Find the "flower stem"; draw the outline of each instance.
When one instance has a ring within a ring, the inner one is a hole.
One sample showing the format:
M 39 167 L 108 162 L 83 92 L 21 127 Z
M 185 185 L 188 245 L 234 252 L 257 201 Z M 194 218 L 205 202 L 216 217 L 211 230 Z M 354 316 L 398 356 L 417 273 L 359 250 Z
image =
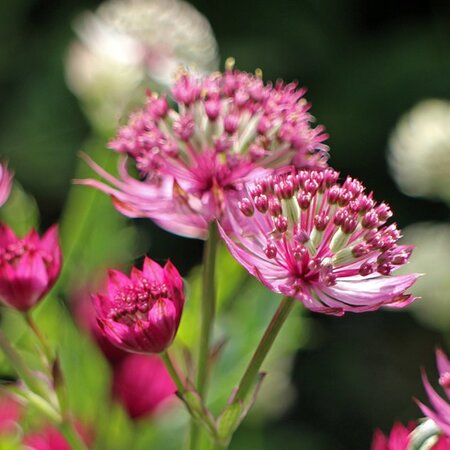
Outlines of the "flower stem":
M 259 371 L 268 353 L 287 318 L 295 303 L 295 299 L 288 297 L 284 297 L 277 309 L 262 338 L 244 374 L 240 382 L 234 397 L 234 402 L 244 401 L 252 388 L 257 377 Z
M 168 352 L 167 351 L 160 354 L 161 357 L 170 375 L 176 386 L 178 391 L 182 394 L 184 392 L 185 388 L 180 376 L 179 376 L 178 372 L 173 363 Z
M 209 369 L 208 365 L 210 343 L 213 327 L 215 312 L 215 300 L 216 296 L 215 285 L 215 277 L 216 255 L 219 239 L 217 226 L 215 222 L 209 224 L 208 233 L 208 238 L 205 244 L 203 256 L 202 298 L 201 311 L 201 331 L 199 345 L 199 351 L 197 372 L 196 387 L 198 393 L 204 401 L 207 388 L 208 375 Z M 198 446 L 200 429 L 197 423 L 192 418 L 191 422 L 189 446 L 190 450 L 196 450 Z
M 25 320 L 27 324 L 38 340 L 44 356 L 49 367 L 53 358 L 52 352 L 45 337 L 39 328 L 29 312 L 25 312 L 24 315 Z
M 33 374 L 26 365 L 19 353 L 14 349 L 7 338 L 0 329 L 0 347 L 7 359 L 18 375 L 29 389 L 35 393 L 45 398 L 45 394 L 39 384 L 36 380 Z

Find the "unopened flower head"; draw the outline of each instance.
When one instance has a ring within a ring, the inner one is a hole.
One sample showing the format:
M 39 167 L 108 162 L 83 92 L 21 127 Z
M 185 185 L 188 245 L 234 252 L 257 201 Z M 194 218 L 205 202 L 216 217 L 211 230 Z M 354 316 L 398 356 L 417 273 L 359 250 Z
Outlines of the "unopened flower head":
M 448 400 L 444 400 L 433 388 L 430 383 L 426 374 L 424 372 L 422 376 L 424 386 L 431 404 L 432 408 L 429 407 L 420 402 L 418 404 L 423 413 L 429 418 L 434 421 L 446 436 L 450 437 L 450 404 Z M 439 374 L 439 383 L 443 389 L 448 399 L 450 399 L 450 362 L 445 354 L 442 350 L 438 350 L 436 354 Z
M 78 38 L 69 49 L 66 66 L 67 81 L 71 89 L 83 102 L 95 122 L 110 127 L 115 125 L 120 117 L 139 95 L 143 93 L 144 85 L 154 81 L 168 87 L 174 83 L 176 70 L 181 66 L 188 68 L 196 73 L 208 73 L 218 68 L 217 46 L 213 33 L 207 19 L 190 4 L 180 0 L 111 0 L 102 4 L 95 13 L 86 12 L 74 23 Z
M 113 378 L 113 394 L 122 404 L 132 419 L 137 419 L 157 413 L 163 409 L 174 395 L 177 389 L 168 372 L 162 360 L 156 355 L 140 355 L 132 354 L 123 359 L 119 365 L 114 369 Z
M 409 195 L 436 198 L 450 201 L 450 101 L 431 99 L 420 102 L 408 113 L 402 117 L 391 136 L 389 144 L 390 149 L 389 160 L 394 177 L 402 190 Z
M 178 272 L 171 262 L 167 262 L 163 268 L 149 258 L 145 258 L 142 272 L 133 266 L 130 278 L 117 270 L 110 270 L 108 276 L 107 292 L 98 294 L 93 297 L 98 323 L 105 336 L 115 345 L 127 351 L 138 353 L 161 353 L 170 345 L 174 338 L 178 328 L 184 304 L 183 282 Z
M 42 299 L 48 292 L 56 281 L 61 269 L 61 251 L 58 239 L 58 230 L 56 226 L 51 227 L 41 239 L 34 229 L 24 238 L 17 237 L 10 228 L 5 225 L 0 225 L 0 301 L 20 311 L 27 311 Z
M 9 197 L 10 193 L 14 174 L 7 169 L 7 163 L 0 163 L 0 207 L 6 202 Z
M 177 111 L 171 108 L 165 96 L 149 94 L 145 107 L 131 116 L 127 125 L 119 129 L 117 137 L 111 142 L 110 147 L 121 154 L 131 157 L 140 175 L 140 182 L 128 175 L 124 161 L 120 168 L 121 180 L 115 179 L 90 161 L 90 165 L 110 184 L 85 179 L 81 183 L 93 186 L 111 195 L 118 210 L 130 217 L 150 217 L 167 230 L 184 236 L 205 238 L 208 223 L 217 218 L 221 218 L 243 183 L 273 168 L 291 164 L 301 167 L 324 168 L 327 163 L 327 146 L 322 143 L 327 138 L 321 126 L 311 128 L 312 117 L 309 112 L 310 106 L 303 97 L 305 89 L 297 89 L 297 85 L 278 82 L 274 85 L 264 83 L 259 76 L 237 71 L 230 64 L 223 74 L 218 73 L 202 78 L 182 73 L 172 90 L 172 95 L 178 106 Z
M 358 312 L 371 311 L 383 306 L 398 308 L 408 305 L 415 299 L 404 291 L 416 281 L 417 275 L 393 276 L 391 272 L 408 261 L 412 248 L 396 244 L 401 234 L 394 224 L 386 226 L 386 222 L 391 216 L 391 211 L 385 203 L 376 204 L 371 195 L 364 194 L 364 187 L 358 180 L 348 177 L 342 185 L 337 184 L 338 173 L 331 169 L 320 171 L 292 170 L 287 172 L 275 173 L 249 185 L 242 195 L 239 204 L 230 210 L 231 236 L 222 228 L 221 233 L 234 257 L 253 275 L 270 289 L 278 293 L 296 298 L 313 311 L 342 316 L 345 311 Z

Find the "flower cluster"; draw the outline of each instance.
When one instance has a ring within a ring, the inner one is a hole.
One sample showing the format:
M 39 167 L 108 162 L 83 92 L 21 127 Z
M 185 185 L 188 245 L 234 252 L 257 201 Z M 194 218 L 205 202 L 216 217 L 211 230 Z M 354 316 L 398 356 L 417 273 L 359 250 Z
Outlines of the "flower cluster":
M 231 233 L 221 228 L 221 234 L 234 257 L 254 276 L 270 289 L 278 293 L 294 297 L 303 302 L 306 307 L 317 312 L 340 315 L 347 311 L 360 312 L 375 310 L 381 306 L 404 307 L 415 299 L 405 292 L 417 278 L 417 274 L 398 276 L 391 275 L 394 270 L 407 262 L 412 249 L 396 243 L 401 235 L 395 224 L 385 226 L 386 221 L 391 217 L 391 211 L 385 203 L 376 204 L 371 194 L 365 195 L 363 186 L 358 180 L 348 177 L 342 185 L 338 184 L 338 173 L 331 169 L 320 171 L 290 169 L 280 173 L 275 173 L 254 182 L 242 191 L 239 206 L 230 209 L 229 217 Z
M 85 179 L 79 182 L 99 189 L 111 195 L 117 209 L 129 217 L 149 217 L 165 229 L 184 236 L 206 238 L 207 224 L 216 218 L 223 218 L 224 212 L 235 199 L 237 190 L 247 181 L 269 169 L 292 164 L 298 167 L 321 168 L 326 166 L 328 147 L 322 143 L 327 137 L 321 126 L 311 128 L 313 118 L 309 112 L 310 106 L 303 97 L 305 89 L 297 89 L 296 83 L 286 84 L 278 81 L 275 85 L 265 84 L 260 77 L 228 68 L 223 74 L 215 73 L 207 77 L 182 74 L 172 89 L 172 96 L 177 104 L 177 111 L 171 108 L 166 97 L 149 93 L 145 107 L 131 115 L 127 125 L 119 129 L 117 137 L 110 143 L 110 148 L 132 158 L 141 180 L 130 177 L 124 159 L 119 168 L 121 179 L 116 179 L 90 160 L 91 167 L 109 183 Z
M 179 324 L 184 303 L 183 282 L 176 268 L 168 261 L 163 268 L 149 258 L 145 258 L 142 272 L 133 267 L 130 278 L 118 271 L 110 270 L 108 280 L 107 293 L 93 296 L 99 326 L 103 332 L 113 344 L 127 351 L 139 353 L 159 353 L 165 350 L 174 338 Z
M 45 296 L 57 280 L 61 267 L 61 251 L 58 240 L 58 226 L 51 227 L 41 239 L 35 230 L 31 230 L 29 234 L 23 238 L 18 238 L 9 227 L 0 224 L 0 300 L 6 304 L 20 311 L 27 311 Z

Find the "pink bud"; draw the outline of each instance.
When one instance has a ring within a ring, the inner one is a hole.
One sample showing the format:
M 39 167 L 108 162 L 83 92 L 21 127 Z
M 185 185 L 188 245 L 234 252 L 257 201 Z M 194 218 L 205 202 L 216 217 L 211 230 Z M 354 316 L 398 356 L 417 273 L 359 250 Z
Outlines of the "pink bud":
M 183 281 L 177 270 L 169 260 L 163 268 L 146 256 L 142 272 L 133 267 L 130 278 L 118 271 L 110 270 L 108 276 L 107 293 L 93 296 L 99 327 L 108 339 L 115 345 L 127 351 L 138 353 L 159 353 L 164 351 L 173 341 L 179 325 L 184 303 Z
M 61 251 L 58 240 L 58 226 L 51 227 L 41 239 L 34 229 L 24 238 L 19 238 L 5 225 L 0 225 L 0 300 L 9 306 L 20 311 L 27 311 L 39 302 L 48 292 L 57 280 L 61 267 Z

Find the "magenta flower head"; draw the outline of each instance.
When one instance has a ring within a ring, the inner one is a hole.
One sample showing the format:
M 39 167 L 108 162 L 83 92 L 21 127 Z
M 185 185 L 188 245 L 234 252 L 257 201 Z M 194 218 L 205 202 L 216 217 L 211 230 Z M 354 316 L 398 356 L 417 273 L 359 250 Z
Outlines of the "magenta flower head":
M 250 273 L 275 292 L 298 299 L 310 310 L 327 314 L 340 315 L 347 311 L 360 312 L 375 310 L 381 306 L 403 307 L 415 299 L 404 291 L 414 283 L 418 275 L 391 276 L 394 270 L 407 262 L 411 252 L 411 247 L 396 245 L 400 234 L 395 225 L 384 226 L 391 213 L 387 205 L 383 203 L 377 205 L 370 194 L 365 196 L 363 184 L 349 177 L 342 185 L 337 184 L 338 173 L 331 169 L 320 171 L 300 171 L 292 168 L 268 176 L 250 184 L 242 191 L 240 202 L 231 208 L 229 219 L 232 230 L 231 234 L 220 226 L 221 234 L 233 255 Z
M 98 325 L 108 339 L 118 347 L 131 352 L 140 353 L 161 353 L 170 345 L 174 338 L 178 328 L 184 304 L 183 281 L 177 270 L 169 260 L 163 268 L 149 258 L 145 258 L 142 272 L 133 267 L 130 278 L 117 270 L 110 270 L 108 274 L 107 293 L 93 296 L 94 304 L 96 310 Z
M 171 90 L 176 109 L 171 108 L 165 96 L 149 93 L 145 107 L 131 115 L 127 125 L 119 129 L 117 137 L 109 144 L 112 149 L 130 158 L 139 174 L 139 180 L 129 176 L 124 158 L 119 166 L 120 180 L 113 177 L 91 161 L 87 162 L 106 182 L 79 179 L 78 183 L 93 186 L 112 196 L 115 207 L 128 217 L 148 217 L 170 232 L 189 237 L 206 238 L 208 222 L 221 217 L 243 182 L 263 173 L 267 169 L 292 164 L 298 167 L 311 167 L 320 168 L 326 166 L 328 147 L 322 143 L 327 138 L 321 126 L 311 128 L 312 117 L 309 112 L 310 106 L 303 97 L 305 89 L 297 89 L 296 83 L 284 84 L 278 81 L 275 85 L 265 84 L 258 76 L 230 69 L 222 73 L 216 73 L 204 78 L 186 74 L 181 75 Z
M 429 382 L 427 375 L 423 373 L 422 377 L 425 389 L 431 404 L 434 409 L 429 408 L 421 402 L 417 402 L 423 413 L 437 424 L 437 425 L 446 435 L 450 437 L 450 406 L 449 402 L 445 400 L 434 390 Z M 448 399 L 450 399 L 450 362 L 442 350 L 438 349 L 436 353 L 438 370 L 439 370 L 439 383 L 443 388 Z
M 162 360 L 156 355 L 134 355 L 129 355 L 114 369 L 113 384 L 113 394 L 122 404 L 132 419 L 137 419 L 155 414 L 166 406 L 171 397 L 172 399 L 177 389 L 168 372 Z
M 14 174 L 7 169 L 7 163 L 0 163 L 0 207 L 6 202 L 9 197 L 12 185 L 12 182 Z
M 0 300 L 7 305 L 20 311 L 27 311 L 39 302 L 49 291 L 55 283 L 60 272 L 62 259 L 58 236 L 58 226 L 52 226 L 41 239 L 35 230 L 30 231 L 28 235 L 23 238 L 18 238 L 8 226 L 0 224 Z

